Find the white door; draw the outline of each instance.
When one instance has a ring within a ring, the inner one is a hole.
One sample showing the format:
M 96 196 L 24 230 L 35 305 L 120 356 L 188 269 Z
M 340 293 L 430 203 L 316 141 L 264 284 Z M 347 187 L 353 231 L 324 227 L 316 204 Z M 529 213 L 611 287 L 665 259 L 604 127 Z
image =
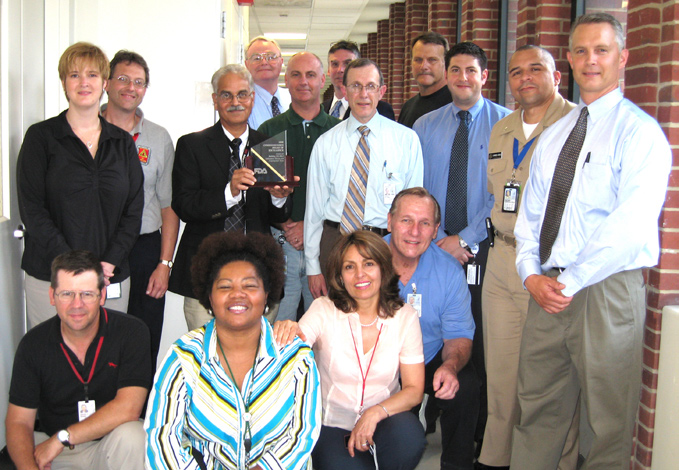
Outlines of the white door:
M 16 160 L 25 131 L 30 124 L 44 119 L 44 0 L 0 0 L 0 197 L 1 201 L 0 210 L 0 423 L 4 423 L 14 354 L 17 345 L 25 330 L 25 320 L 23 288 L 23 272 L 19 266 L 24 243 L 12 235 L 20 224 L 16 194 L 15 176 Z M 5 426 L 0 425 L 0 447 L 5 446 Z

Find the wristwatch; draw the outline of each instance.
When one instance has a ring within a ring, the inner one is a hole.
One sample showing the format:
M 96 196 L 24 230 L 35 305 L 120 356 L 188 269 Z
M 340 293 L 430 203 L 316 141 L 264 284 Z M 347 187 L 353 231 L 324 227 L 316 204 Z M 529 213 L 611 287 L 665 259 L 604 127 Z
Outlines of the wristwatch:
M 469 247 L 468 246 L 468 245 L 460 236 L 459 238 L 459 243 L 460 247 L 465 248 Z
M 159 263 L 164 265 L 168 267 L 169 269 L 173 269 L 172 268 L 174 264 L 173 261 L 169 260 L 160 259 Z
M 73 446 L 70 442 L 70 434 L 68 430 L 64 429 L 57 432 L 57 438 L 65 447 L 69 447 L 70 450 L 74 449 L 74 444 Z

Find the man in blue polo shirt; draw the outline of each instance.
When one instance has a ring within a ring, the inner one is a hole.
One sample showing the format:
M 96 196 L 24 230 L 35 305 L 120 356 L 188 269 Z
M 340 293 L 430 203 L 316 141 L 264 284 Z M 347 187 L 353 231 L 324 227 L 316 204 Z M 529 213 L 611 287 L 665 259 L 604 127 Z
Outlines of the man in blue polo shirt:
M 471 312 L 471 299 L 462 267 L 456 259 L 432 242 L 436 237 L 441 219 L 441 211 L 437 202 L 425 188 L 413 187 L 402 191 L 396 195 L 388 215 L 388 228 L 391 234 L 384 239 L 389 243 L 393 258 L 394 267 L 400 278 L 399 286 L 402 298 L 418 311 L 422 331 L 425 360 L 425 391 L 441 413 L 442 454 L 441 469 L 472 469 L 474 456 L 474 435 L 479 407 L 479 381 L 470 358 L 475 327 Z

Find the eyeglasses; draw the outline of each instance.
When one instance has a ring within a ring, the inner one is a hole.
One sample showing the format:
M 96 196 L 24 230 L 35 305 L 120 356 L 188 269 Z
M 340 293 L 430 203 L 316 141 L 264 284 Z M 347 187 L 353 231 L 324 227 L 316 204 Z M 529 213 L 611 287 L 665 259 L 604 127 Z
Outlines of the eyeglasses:
M 255 63 L 259 63 L 263 60 L 266 60 L 268 62 L 272 62 L 280 58 L 281 57 L 277 54 L 273 53 L 269 53 L 261 54 L 257 53 L 250 56 L 249 60 Z
M 229 92 L 221 92 L 218 96 L 220 101 L 227 102 L 231 102 L 235 96 L 239 103 L 243 103 L 249 101 L 252 97 L 253 92 L 248 92 L 242 91 L 235 95 Z
M 380 88 L 380 86 L 373 83 L 370 83 L 366 85 L 363 85 L 359 83 L 354 83 L 346 87 L 348 91 L 354 94 L 360 94 L 364 88 L 368 94 L 374 94 L 378 92 Z
M 95 302 L 100 298 L 101 294 L 97 292 L 93 291 L 83 291 L 79 292 L 73 291 L 62 291 L 54 294 L 59 301 L 63 303 L 70 303 L 74 301 L 77 295 L 79 295 L 82 302 L 86 304 L 91 304 Z
M 123 86 L 128 86 L 131 82 L 135 88 L 139 88 L 139 89 L 147 87 L 147 83 L 142 79 L 139 78 L 134 80 L 132 80 L 127 76 L 125 75 L 121 75 L 115 78 L 115 79 L 119 81 Z

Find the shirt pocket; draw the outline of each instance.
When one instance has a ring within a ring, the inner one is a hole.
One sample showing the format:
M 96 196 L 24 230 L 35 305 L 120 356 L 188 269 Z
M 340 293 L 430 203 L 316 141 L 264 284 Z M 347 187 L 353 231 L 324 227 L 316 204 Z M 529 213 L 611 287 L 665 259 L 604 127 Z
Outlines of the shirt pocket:
M 498 188 L 503 188 L 507 178 L 506 173 L 508 165 L 508 158 L 500 158 L 498 159 L 488 159 L 488 165 L 487 172 L 489 185 L 492 186 L 493 192 L 494 193 L 498 191 Z
M 583 164 L 575 189 L 575 200 L 579 206 L 583 208 L 585 212 L 590 212 L 594 211 L 598 212 L 605 211 L 607 214 L 611 212 L 615 203 L 617 188 L 616 179 L 613 171 L 608 161 L 600 162 L 594 162 L 590 161 Z

